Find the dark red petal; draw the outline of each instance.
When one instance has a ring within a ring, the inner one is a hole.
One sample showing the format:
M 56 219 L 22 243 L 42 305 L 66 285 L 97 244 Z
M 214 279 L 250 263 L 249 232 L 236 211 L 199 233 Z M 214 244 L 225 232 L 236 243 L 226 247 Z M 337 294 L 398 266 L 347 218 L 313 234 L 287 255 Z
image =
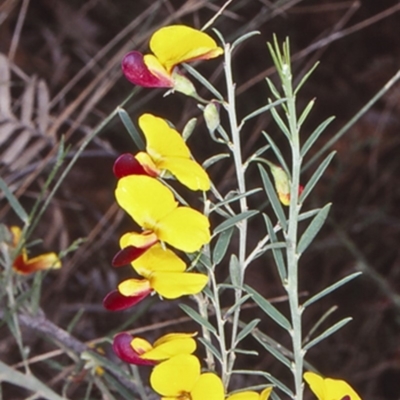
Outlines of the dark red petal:
M 157 362 L 140 358 L 139 353 L 135 352 L 131 345 L 133 338 L 130 334 L 126 332 L 122 332 L 114 336 L 113 343 L 113 349 L 115 353 L 119 358 L 128 363 L 138 365 L 156 365 Z
M 347 395 L 345 396 L 340 400 L 351 400 L 351 397 L 349 395 Z
M 124 310 L 137 304 L 151 293 L 151 288 L 149 290 L 140 294 L 136 296 L 124 296 L 120 294 L 118 290 L 113 291 L 107 294 L 103 301 L 103 305 L 107 310 L 112 311 L 117 311 Z
M 147 175 L 145 170 L 133 155 L 129 153 L 126 153 L 119 156 L 114 163 L 113 168 L 114 175 L 118 178 L 121 178 L 130 175 Z
M 123 266 L 130 263 L 139 257 L 147 251 L 153 244 L 153 242 L 151 245 L 143 248 L 138 248 L 133 246 L 129 246 L 125 248 L 120 250 L 114 257 L 112 261 L 112 266 L 117 267 Z
M 133 51 L 124 56 L 122 63 L 122 69 L 125 76 L 131 83 L 144 87 L 172 87 L 173 85 L 172 81 L 164 80 L 152 74 L 144 63 L 143 56 L 140 52 Z

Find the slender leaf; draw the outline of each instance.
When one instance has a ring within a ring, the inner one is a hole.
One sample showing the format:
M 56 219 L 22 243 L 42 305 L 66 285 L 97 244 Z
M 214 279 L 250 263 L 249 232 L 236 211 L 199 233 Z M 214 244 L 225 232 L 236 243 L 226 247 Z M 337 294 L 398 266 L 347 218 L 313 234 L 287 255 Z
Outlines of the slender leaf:
M 214 229 L 214 234 L 217 234 L 225 230 L 237 225 L 242 221 L 247 219 L 257 214 L 259 210 L 249 210 L 234 216 L 223 222 Z
M 291 136 L 290 132 L 288 128 L 278 113 L 275 108 L 271 108 L 271 113 L 275 121 L 281 130 L 289 140 L 291 140 Z
M 217 332 L 215 328 L 211 323 L 201 316 L 198 312 L 194 310 L 190 307 L 184 304 L 179 304 L 179 307 L 189 316 L 195 321 L 199 324 L 204 327 L 215 335 L 217 336 Z
M 282 327 L 289 332 L 292 328 L 290 323 L 286 317 L 279 311 L 266 299 L 262 296 L 256 291 L 246 284 L 245 286 L 246 291 L 251 294 L 253 299 L 264 312 L 278 324 Z
M 13 194 L 4 180 L 0 177 L 0 189 L 2 190 L 10 205 L 14 211 L 24 224 L 28 223 L 29 219 L 28 215 L 23 207 L 16 197 Z
M 213 252 L 213 261 L 215 265 L 218 265 L 222 260 L 229 246 L 232 235 L 234 229 L 232 228 L 224 230 L 225 231 L 221 232 L 215 245 Z
M 306 249 L 313 240 L 318 233 L 322 227 L 326 219 L 330 209 L 332 203 L 329 203 L 323 207 L 314 218 L 309 225 L 301 237 L 299 241 L 297 251 L 300 256 Z
M 240 354 L 253 356 L 257 356 L 260 354 L 257 351 L 253 350 L 246 350 L 238 348 L 233 348 L 235 349 L 231 349 L 232 352 Z
M 351 317 L 347 317 L 338 322 L 329 328 L 320 335 L 315 338 L 305 345 L 303 349 L 305 351 L 309 350 L 311 348 L 334 333 L 340 329 L 352 320 L 352 318 Z
M 257 109 L 246 116 L 242 119 L 240 126 L 241 126 L 246 122 L 251 119 L 281 104 L 286 101 L 286 98 L 282 98 L 277 100 Z
M 277 249 L 273 248 L 272 251 L 279 275 L 282 283 L 286 281 L 287 277 L 287 274 L 286 267 L 282 252 L 279 248 Z M 273 244 L 279 243 L 271 221 L 267 215 L 263 214 L 268 233 L 270 238 L 270 242 Z
M 221 354 L 213 344 L 209 341 L 204 338 L 200 337 L 198 339 L 204 346 L 208 348 L 215 357 L 222 363 L 222 358 Z
M 256 35 L 258 35 L 261 33 L 258 31 L 251 31 L 241 36 L 236 40 L 232 43 L 231 47 L 231 51 L 241 43 L 250 38 Z
M 257 318 L 255 319 L 254 319 L 245 326 L 239 333 L 236 338 L 236 345 L 253 331 L 258 324 L 258 323 L 262 320 Z
M 252 336 L 267 350 L 267 351 L 279 361 L 283 364 L 290 369 L 291 369 L 291 362 L 287 357 L 283 355 L 278 346 L 273 346 L 265 341 L 259 336 L 256 334 Z
M 195 69 L 189 65 L 185 63 L 181 64 L 189 73 L 191 75 L 197 80 L 212 93 L 215 95 L 218 100 L 223 101 L 225 101 L 223 97 L 215 87 L 205 78 Z
M 232 253 L 229 265 L 230 279 L 232 284 L 236 287 L 240 287 L 242 283 L 241 280 L 241 267 L 238 259 L 236 255 Z
M 270 90 L 272 93 L 276 98 L 276 99 L 280 99 L 281 97 L 281 96 L 275 85 L 273 83 L 269 78 L 266 78 L 266 81 L 268 85 Z
M 250 196 L 251 195 L 257 193 L 262 189 L 260 188 L 256 188 L 243 193 L 227 197 L 222 201 L 217 204 L 214 208 L 214 209 L 219 208 L 225 205 L 241 199 L 241 198 Z M 213 208 L 211 209 L 212 211 L 213 209 Z
M 298 120 L 298 127 L 301 127 L 312 109 L 315 103 L 315 98 L 308 103 L 306 107 L 303 111 Z
M 232 306 L 224 313 L 224 319 L 228 319 L 230 315 L 234 313 L 234 311 L 250 298 L 251 298 L 251 296 L 250 294 L 246 294 L 238 301 Z
M 263 167 L 259 164 L 259 168 L 265 191 L 271 203 L 271 205 L 280 224 L 285 231 L 287 228 L 287 224 L 286 217 L 281 204 L 279 200 L 275 189 L 270 179 L 268 174 Z
M 204 169 L 207 169 L 212 165 L 223 159 L 230 157 L 230 154 L 228 153 L 223 153 L 212 156 L 208 159 L 202 164 Z
M 194 130 L 197 122 L 197 118 L 191 118 L 185 125 L 182 132 L 182 137 L 184 141 L 187 141 L 189 137 L 190 137 Z
M 129 115 L 123 108 L 119 108 L 118 110 L 118 114 L 123 124 L 139 150 L 143 150 L 145 147 L 145 145 L 142 138 L 140 134 L 133 123 Z
M 307 80 L 317 67 L 319 64 L 319 62 L 316 62 L 312 68 L 304 75 L 300 82 L 297 86 L 294 92 L 294 95 L 296 95 Z
M 283 156 L 280 150 L 273 140 L 267 133 L 263 131 L 262 133 L 270 145 L 275 154 L 280 165 L 285 171 L 288 177 L 292 176 L 291 175 L 291 174 Z
M 326 128 L 335 118 L 334 116 L 328 118 L 319 125 L 308 138 L 304 144 L 301 149 L 301 156 L 304 157 L 309 150 L 322 133 Z
M 320 292 L 313 296 L 304 303 L 303 306 L 305 308 L 309 306 L 324 297 L 357 277 L 363 273 L 361 272 L 357 272 L 345 277 L 331 285 L 326 288 Z
M 333 158 L 336 153 L 336 151 L 334 151 L 329 154 L 319 166 L 310 179 L 307 183 L 303 191 L 300 196 L 299 202 L 301 203 L 304 202 L 323 174 Z

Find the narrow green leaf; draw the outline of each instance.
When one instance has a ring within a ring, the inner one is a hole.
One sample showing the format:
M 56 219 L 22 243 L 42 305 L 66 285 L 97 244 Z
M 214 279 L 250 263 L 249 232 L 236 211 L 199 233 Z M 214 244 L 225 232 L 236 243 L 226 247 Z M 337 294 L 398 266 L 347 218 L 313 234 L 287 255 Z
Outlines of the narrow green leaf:
M 300 128 L 303 124 L 313 107 L 315 103 L 315 98 L 308 103 L 306 107 L 303 111 L 298 120 L 298 127 Z
M 31 375 L 24 374 L 9 366 L 1 361 L 0 362 L 0 381 L 7 382 L 17 386 L 22 387 L 35 393 L 41 397 L 45 399 L 54 400 L 66 400 L 66 398 L 60 396 L 39 380 L 35 376 Z
M 252 295 L 253 299 L 258 305 L 267 315 L 288 332 L 292 329 L 290 323 L 286 317 L 279 311 L 266 299 L 262 296 L 256 291 L 248 285 L 245 285 L 245 290 Z
M 289 359 L 285 356 L 283 355 L 279 349 L 279 347 L 275 347 L 263 340 L 262 339 L 259 335 L 256 334 L 252 336 L 269 352 L 269 353 L 288 368 L 291 369 L 291 363 Z
M 262 133 L 270 145 L 280 165 L 285 171 L 288 177 L 292 176 L 291 175 L 291 174 L 283 156 L 280 150 L 271 137 L 264 131 Z
M 214 235 L 217 234 L 238 224 L 242 221 L 247 219 L 257 214 L 259 210 L 249 210 L 234 216 L 223 222 L 214 229 Z
M 225 230 L 220 233 L 217 241 L 213 250 L 213 261 L 215 265 L 218 265 L 222 260 L 229 246 L 232 235 L 234 229 L 233 228 L 227 229 Z
M 290 132 L 288 128 L 274 107 L 271 110 L 271 114 L 273 117 L 275 121 L 281 130 L 289 140 L 291 140 L 291 136 Z
M 361 272 L 356 272 L 352 274 L 343 278 L 331 285 L 326 288 L 320 292 L 313 296 L 304 303 L 303 306 L 305 308 L 309 306 L 324 297 L 357 277 L 363 273 Z
M 235 348 L 231 350 L 232 352 L 240 354 L 253 356 L 257 356 L 260 354 L 257 351 L 253 350 L 248 350 L 237 348 Z
M 118 114 L 123 124 L 127 130 L 132 139 L 139 150 L 144 150 L 145 146 L 145 145 L 141 136 L 139 132 L 136 128 L 131 119 L 129 115 L 123 108 L 119 108 L 118 110 Z
M 184 141 L 187 141 L 189 137 L 190 137 L 194 130 L 197 122 L 197 118 L 193 118 L 189 120 L 184 127 L 182 133 L 182 137 Z
M 351 317 L 347 317 L 338 322 L 329 328 L 320 335 L 315 338 L 305 345 L 303 349 L 304 351 L 308 351 L 311 348 L 334 333 L 340 329 L 352 320 L 352 318 Z
M 270 179 L 268 174 L 262 166 L 258 165 L 260 172 L 264 188 L 267 195 L 271 203 L 271 205 L 280 224 L 285 231 L 287 228 L 287 224 L 286 217 L 281 204 L 279 200 L 275 189 Z
M 230 157 L 230 154 L 226 153 L 222 153 L 213 156 L 209 158 L 202 164 L 204 169 L 207 169 L 212 165 L 223 159 Z
M 222 357 L 220 353 L 214 345 L 209 341 L 202 337 L 199 337 L 198 339 L 204 346 L 208 348 L 215 357 L 222 363 Z
M 332 203 L 329 203 L 323 207 L 314 218 L 309 225 L 301 237 L 299 241 L 297 251 L 300 256 L 306 249 L 313 240 L 322 227 L 326 219 L 330 209 Z
M 248 164 L 249 164 L 252 162 L 257 160 L 260 155 L 270 148 L 270 147 L 269 143 L 268 145 L 265 145 L 258 149 L 246 160 L 244 164 L 247 169 Z
M 250 38 L 256 35 L 258 35 L 261 33 L 258 31 L 251 31 L 241 36 L 236 40 L 232 43 L 231 47 L 231 51 L 241 43 Z
M 331 161 L 336 153 L 336 151 L 334 151 L 329 154 L 319 166 L 305 186 L 303 191 L 300 196 L 299 203 L 303 203 L 318 182 L 321 177 L 324 173 L 326 169 L 329 165 Z
M 229 318 L 230 315 L 234 313 L 234 311 L 250 298 L 251 298 L 251 296 L 250 294 L 246 294 L 238 301 L 225 312 L 223 317 L 225 320 Z
M 273 255 L 282 284 L 287 280 L 287 274 L 285 262 L 283 256 L 282 250 L 278 248 L 272 248 Z M 268 233 L 270 238 L 270 242 L 273 244 L 279 243 L 271 221 L 267 215 L 263 214 Z M 286 247 L 285 243 L 283 247 Z
M 28 223 L 29 219 L 28 215 L 23 207 L 16 197 L 13 194 L 4 180 L 0 177 L 0 189 L 2 190 L 10 205 L 14 211 L 24 224 Z
M 268 85 L 270 90 L 277 100 L 281 98 L 281 96 L 275 85 L 273 83 L 269 78 L 266 78 L 266 81 Z
M 236 338 L 235 346 L 242 340 L 252 332 L 261 320 L 261 319 L 256 318 L 249 322 L 239 333 Z
M 246 122 L 251 119 L 281 104 L 286 101 L 286 98 L 282 98 L 277 100 L 257 109 L 246 116 L 242 119 L 240 126 L 241 126 Z
M 198 312 L 194 310 L 190 307 L 184 304 L 179 304 L 179 307 L 189 316 L 195 321 L 199 324 L 204 327 L 211 332 L 216 336 L 217 336 L 217 332 L 215 328 L 211 323 L 201 316 Z
M 294 95 L 296 95 L 307 80 L 317 67 L 319 64 L 319 62 L 316 62 L 313 67 L 311 67 L 309 71 L 304 75 L 300 82 L 297 86 L 295 90 L 294 91 Z
M 319 125 L 308 138 L 304 144 L 301 149 L 301 156 L 304 157 L 309 150 L 322 133 L 326 128 L 335 118 L 334 116 L 328 118 Z
M 226 197 L 223 201 L 220 202 L 213 208 L 210 209 L 213 210 L 220 207 L 233 202 L 239 200 L 244 197 L 247 197 L 253 194 L 257 193 L 261 190 L 263 190 L 260 188 L 255 188 L 244 193 L 235 195 L 227 196 Z
M 223 101 L 225 101 L 223 97 L 215 87 L 205 78 L 195 69 L 189 65 L 185 63 L 184 63 L 182 64 L 181 64 L 189 73 L 191 75 L 197 80 L 213 94 L 218 100 Z
M 236 255 L 232 253 L 229 265 L 230 279 L 232 284 L 236 287 L 240 287 L 242 283 L 241 280 L 241 267 L 238 259 Z

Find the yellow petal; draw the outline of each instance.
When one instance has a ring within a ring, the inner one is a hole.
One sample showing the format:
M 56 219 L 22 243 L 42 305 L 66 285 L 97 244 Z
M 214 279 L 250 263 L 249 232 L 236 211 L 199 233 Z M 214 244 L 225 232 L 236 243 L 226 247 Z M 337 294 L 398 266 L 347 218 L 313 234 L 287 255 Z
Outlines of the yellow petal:
M 158 163 L 158 169 L 165 169 L 174 175 L 177 180 L 187 187 L 192 190 L 197 190 L 208 191 L 210 188 L 210 180 L 205 170 L 196 162 L 194 160 L 174 157 L 169 157 Z
M 179 339 L 192 338 L 196 336 L 197 334 L 197 332 L 193 332 L 195 333 L 171 333 L 164 335 L 158 339 L 154 342 L 154 347 L 155 347 L 168 342 Z
M 138 274 L 148 278 L 152 272 L 157 271 L 182 272 L 186 270 L 186 265 L 184 261 L 180 258 L 172 251 L 168 249 L 163 249 L 159 243 L 153 246 L 142 255 L 132 262 L 132 265 Z
M 147 352 L 151 351 L 153 347 L 152 346 L 149 342 L 144 339 L 139 337 L 135 337 L 131 342 L 131 346 L 136 353 L 140 355 L 142 355 Z
M 147 280 L 129 279 L 122 282 L 118 285 L 118 289 L 119 293 L 126 297 L 131 296 L 135 296 L 142 293 L 150 290 L 150 282 Z
M 12 226 L 8 229 L 10 229 L 12 236 L 12 243 L 15 248 L 18 244 L 20 240 L 21 236 L 21 229 L 17 226 Z
M 123 235 L 120 239 L 120 244 L 121 250 L 129 246 L 133 246 L 139 248 L 144 248 L 149 246 L 157 242 L 158 240 L 157 236 L 151 231 L 148 231 L 140 233 L 133 232 L 129 232 Z
M 199 212 L 189 207 L 178 207 L 160 220 L 154 228 L 154 231 L 159 239 L 184 252 L 193 252 L 197 251 L 205 244 L 209 243 L 210 239 L 209 224 L 208 218 Z
M 324 381 L 322 377 L 315 373 L 311 372 L 305 372 L 303 376 L 305 381 L 307 382 L 310 387 L 310 388 L 319 400 L 327 400 L 327 398 L 325 398 Z
M 352 388 L 348 383 L 342 380 L 327 378 L 324 380 L 325 386 L 326 400 L 331 400 L 342 399 L 348 396 L 350 400 L 362 400 L 359 396 Z
M 165 360 L 177 355 L 182 354 L 192 354 L 196 349 L 196 342 L 193 338 L 189 337 L 182 338 L 176 338 L 153 347 L 153 348 L 141 356 L 142 358 L 156 361 L 161 360 Z
M 156 165 L 153 161 L 149 154 L 144 152 L 140 152 L 135 155 L 135 158 L 140 164 L 148 175 L 153 177 L 157 177 L 160 173 L 161 171 Z
M 191 400 L 224 400 L 224 390 L 223 385 L 221 380 L 218 376 L 213 373 L 205 373 L 200 376 L 191 392 Z
M 265 389 L 260 393 L 260 400 L 268 400 L 273 389 L 273 387 L 269 387 Z
M 207 34 L 198 30 L 182 25 L 175 25 L 161 28 L 154 33 L 150 41 L 150 48 L 155 55 L 168 72 L 171 72 L 172 68 L 179 63 L 186 62 L 198 59 L 207 59 L 216 57 L 224 52 L 217 46 L 216 42 Z
M 131 175 L 119 179 L 115 193 L 118 204 L 141 226 L 146 229 L 153 230 L 155 223 L 168 214 L 177 207 L 177 203 L 174 199 L 173 192 L 154 178 L 142 175 Z
M 156 57 L 150 54 L 147 54 L 143 56 L 143 61 L 146 66 L 150 72 L 162 81 L 165 82 L 170 82 L 171 86 L 173 85 L 173 81 L 171 77 L 171 71 L 167 71 L 164 67 Z
M 150 278 L 151 287 L 160 295 L 168 299 L 174 299 L 186 295 L 196 294 L 202 291 L 208 282 L 208 278 L 206 275 L 197 273 L 161 272 L 154 272 Z
M 163 396 L 172 397 L 178 397 L 183 392 L 190 393 L 194 386 L 200 375 L 200 363 L 196 356 L 189 355 L 178 355 L 155 366 L 150 377 L 150 382 L 151 386 L 155 391 Z
M 225 400 L 258 400 L 260 399 L 260 395 L 257 392 L 253 391 L 243 391 L 245 392 L 236 393 L 232 395 L 231 395 Z
M 178 157 L 189 158 L 190 156 L 190 152 L 182 137 L 175 129 L 171 128 L 165 120 L 150 114 L 142 114 L 139 119 L 139 125 L 143 132 L 146 138 L 146 148 L 147 152 L 157 164 L 157 161 L 161 158 L 172 156 Z

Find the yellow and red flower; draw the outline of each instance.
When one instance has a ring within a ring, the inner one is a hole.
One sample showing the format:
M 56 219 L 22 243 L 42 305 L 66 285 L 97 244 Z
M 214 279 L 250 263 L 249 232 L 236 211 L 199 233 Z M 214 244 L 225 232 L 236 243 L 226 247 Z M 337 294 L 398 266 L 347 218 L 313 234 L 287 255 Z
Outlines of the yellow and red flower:
M 207 275 L 193 272 L 185 272 L 186 268 L 186 264 L 174 253 L 170 249 L 165 249 L 158 243 L 151 247 L 139 257 L 132 261 L 132 265 L 136 272 L 145 279 L 127 279 L 118 285 L 118 289 L 109 293 L 102 302 L 106 309 L 113 311 L 119 311 L 130 307 L 138 303 L 150 294 L 154 292 L 168 299 L 174 299 L 186 295 L 196 294 L 203 290 L 208 281 Z M 124 243 L 124 237 L 120 241 Z
M 179 64 L 192 61 L 215 58 L 223 53 L 223 51 L 210 36 L 205 33 L 187 26 L 181 25 L 172 25 L 157 30 L 152 36 L 150 40 L 150 48 L 153 54 L 148 54 L 144 55 L 137 51 L 132 51 L 125 56 L 122 62 L 122 69 L 125 76 L 128 80 L 134 84 L 145 87 L 159 87 L 172 88 L 176 87 L 176 82 L 179 78 L 173 68 Z
M 126 332 L 122 332 L 115 336 L 113 342 L 113 349 L 117 356 L 126 362 L 137 365 L 155 365 L 162 361 L 180 354 L 192 354 L 196 349 L 196 342 L 193 338 L 197 333 L 172 333 L 162 336 L 152 345 L 145 339 L 138 337 L 134 337 L 130 334 Z
M 57 254 L 53 253 L 46 253 L 29 259 L 26 249 L 23 247 L 20 253 L 15 258 L 13 262 L 13 269 L 18 273 L 23 275 L 27 275 L 36 272 L 44 270 L 61 268 L 61 262 Z M 14 250 L 17 247 L 21 239 L 21 229 L 16 226 L 12 226 L 9 228 L 12 236 L 12 243 L 11 245 Z
M 224 400 L 224 388 L 221 380 L 215 373 L 201 373 L 201 367 L 198 358 L 192 355 L 182 354 L 173 357 L 155 366 L 150 377 L 150 383 L 153 389 L 162 396 L 163 399 L 168 400 L 188 399 L 193 400 Z
M 361 400 L 360 397 L 348 383 L 342 380 L 328 378 L 324 378 L 316 373 L 310 372 L 306 372 L 303 377 L 310 387 L 310 388 L 319 400 Z
M 182 137 L 175 129 L 171 128 L 165 120 L 150 114 L 143 114 L 139 119 L 139 125 L 143 132 L 146 139 L 146 152 L 140 152 L 134 156 L 130 154 L 122 154 L 116 161 L 114 165 L 114 173 L 119 178 L 130 175 L 148 175 L 154 177 L 162 175 L 163 171 L 167 171 L 176 177 L 176 179 L 192 190 L 201 190 L 206 191 L 210 189 L 210 181 L 206 172 L 198 163 L 191 159 L 190 151 Z

